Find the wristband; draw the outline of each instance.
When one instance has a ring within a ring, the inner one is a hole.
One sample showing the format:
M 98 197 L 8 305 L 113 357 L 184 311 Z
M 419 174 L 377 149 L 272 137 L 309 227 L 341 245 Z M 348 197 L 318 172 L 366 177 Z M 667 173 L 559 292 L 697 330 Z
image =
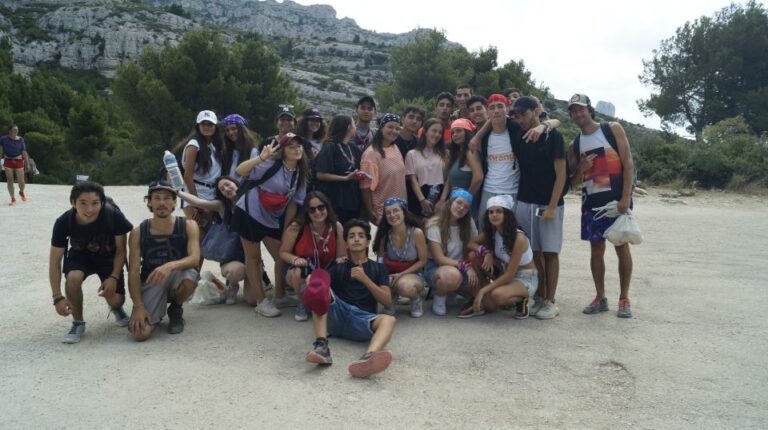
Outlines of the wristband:
M 477 250 L 477 253 L 482 257 L 483 257 L 491 252 L 486 246 L 482 245 L 480 245 Z
M 65 297 L 63 296 L 59 296 L 59 297 L 54 299 L 53 301 L 53 305 L 55 306 L 60 302 L 63 300 L 65 300 Z
M 259 154 L 258 157 L 262 163 L 264 161 L 266 160 L 261 156 L 263 155 Z
M 119 278 L 113 275 L 109 275 L 108 278 L 114 279 L 117 282 L 119 282 Z
M 458 261 L 456 268 L 463 273 L 466 273 L 472 266 L 471 262 L 463 259 Z

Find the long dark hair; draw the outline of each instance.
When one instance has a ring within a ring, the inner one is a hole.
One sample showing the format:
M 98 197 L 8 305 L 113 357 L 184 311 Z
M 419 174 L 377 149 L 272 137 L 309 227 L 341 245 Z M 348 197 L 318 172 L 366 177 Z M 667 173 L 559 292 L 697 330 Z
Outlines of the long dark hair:
M 336 225 L 338 220 L 330 200 L 322 191 L 310 191 L 306 196 L 300 213 L 291 221 L 297 224 L 300 232 L 305 225 L 309 225 L 311 221 L 309 214 L 309 207 L 310 201 L 314 198 L 319 199 L 326 207 L 326 224 L 330 225 L 335 233 Z
M 324 152 L 331 151 L 339 144 L 344 144 L 348 129 L 353 122 L 352 118 L 347 115 L 337 115 L 332 118 L 326 136 L 323 140 L 322 146 L 319 154 Z
M 310 172 L 310 162 L 304 148 L 304 139 L 298 136 L 292 140 L 297 140 L 302 149 L 302 158 L 297 162 L 298 172 L 297 188 L 304 185 L 308 185 Z M 291 144 L 289 141 L 288 145 L 279 148 L 272 157 L 275 161 L 282 164 L 283 160 L 285 147 Z
M 503 208 L 504 219 L 500 233 L 503 242 L 503 246 L 509 254 L 514 248 L 515 242 L 517 238 L 518 224 L 514 212 L 506 208 Z M 496 228 L 490 222 L 487 208 L 484 215 L 484 221 L 483 231 L 487 245 L 490 250 L 495 250 L 495 233 L 497 232 Z
M 260 140 L 259 136 L 247 127 L 240 124 L 235 124 L 238 131 L 238 139 L 234 143 L 228 136 L 225 129 L 222 129 L 221 138 L 224 143 L 222 153 L 222 174 L 227 175 L 230 171 L 233 164 L 233 158 L 234 150 L 237 150 L 239 157 L 236 164 L 238 164 L 249 159 L 252 149 L 255 148 Z
M 309 129 L 309 118 L 302 117 L 298 123 L 297 130 L 297 134 L 302 137 L 308 140 L 310 139 L 314 139 L 318 141 L 322 141 L 326 134 L 326 125 L 325 121 L 321 118 L 317 118 L 320 122 L 320 127 L 317 132 L 311 133 Z
M 424 150 L 427 146 L 427 133 L 430 128 L 435 125 L 440 125 L 442 131 L 442 124 L 440 120 L 433 118 L 426 121 L 423 126 L 421 135 L 416 145 L 415 149 L 419 150 L 424 155 Z M 441 136 L 439 140 L 436 144 L 434 149 L 439 156 L 445 161 L 446 150 L 446 146 L 442 136 L 443 136 L 441 131 Z
M 216 157 L 220 164 L 222 163 L 222 154 L 224 151 L 222 140 L 220 136 L 220 128 L 218 124 L 215 124 L 216 129 L 210 140 L 204 137 L 200 130 L 200 125 L 196 124 L 194 128 L 187 137 L 180 141 L 174 148 L 174 152 L 183 151 L 184 146 L 191 140 L 194 139 L 199 143 L 199 149 L 195 160 L 196 168 L 199 168 L 203 173 L 208 173 L 212 165 L 210 150 L 207 143 L 212 143 L 215 149 L 213 156 Z
M 460 143 L 456 143 L 453 138 L 448 146 L 449 158 L 449 167 L 452 166 L 458 159 L 459 163 L 458 166 L 463 167 L 466 163 L 466 154 L 469 149 L 468 142 L 474 137 L 475 133 L 470 131 L 466 129 L 463 129 L 465 133 L 465 138 L 464 142 Z
M 383 215 L 381 224 L 378 228 L 374 238 L 373 249 L 376 254 L 379 254 L 388 239 L 390 230 L 393 229 L 386 219 L 386 215 Z M 421 222 L 411 213 L 405 208 L 399 206 L 403 212 L 404 216 L 404 221 L 406 228 L 415 227 L 421 228 Z
M 223 180 L 228 180 L 236 184 L 239 189 L 240 183 L 235 179 L 230 176 L 227 175 L 216 178 L 214 185 L 214 193 L 215 199 L 221 201 L 224 206 L 224 214 L 223 221 L 225 225 L 230 225 L 231 221 L 233 208 L 234 204 L 231 200 L 222 194 L 218 187 L 219 183 Z

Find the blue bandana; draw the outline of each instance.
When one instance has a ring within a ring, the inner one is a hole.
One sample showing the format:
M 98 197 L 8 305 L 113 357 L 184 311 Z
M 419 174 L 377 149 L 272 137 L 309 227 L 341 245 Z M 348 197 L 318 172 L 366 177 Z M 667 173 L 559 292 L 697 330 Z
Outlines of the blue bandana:
M 404 210 L 405 211 L 407 207 L 407 203 L 403 200 L 397 197 L 393 197 L 388 199 L 384 202 L 383 207 L 385 208 L 392 205 L 397 205 L 401 206 Z
M 462 198 L 468 201 L 469 204 L 471 205 L 473 201 L 473 197 L 472 196 L 469 192 L 461 188 L 456 188 L 451 191 L 451 192 L 449 196 L 451 199 Z
M 378 119 L 378 124 L 380 128 L 385 124 L 389 122 L 395 122 L 400 123 L 400 118 L 398 115 L 391 113 L 387 113 Z
M 248 122 L 245 118 L 238 114 L 231 114 L 227 116 L 222 120 L 222 125 L 225 127 L 229 125 L 235 124 L 238 125 L 247 126 Z

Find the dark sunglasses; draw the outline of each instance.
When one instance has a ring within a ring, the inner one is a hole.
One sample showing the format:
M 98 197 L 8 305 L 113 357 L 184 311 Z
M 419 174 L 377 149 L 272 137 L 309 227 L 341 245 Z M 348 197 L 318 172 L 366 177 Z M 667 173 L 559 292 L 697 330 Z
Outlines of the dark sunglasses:
M 314 207 L 308 207 L 308 212 L 311 214 L 313 214 L 317 212 L 322 212 L 326 210 L 326 205 L 324 204 L 319 205 Z

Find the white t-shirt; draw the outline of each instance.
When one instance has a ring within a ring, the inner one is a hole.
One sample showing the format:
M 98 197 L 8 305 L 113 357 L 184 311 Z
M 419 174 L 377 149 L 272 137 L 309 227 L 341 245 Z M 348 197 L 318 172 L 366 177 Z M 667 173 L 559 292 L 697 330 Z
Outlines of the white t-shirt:
M 205 174 L 196 164 L 193 176 L 193 180 L 207 184 L 214 185 L 217 177 L 222 176 L 222 170 L 221 165 L 217 158 L 212 154 L 215 154 L 215 148 L 211 142 L 208 146 L 211 156 L 211 165 L 209 171 Z M 198 197 L 208 200 L 214 200 L 215 196 L 215 191 L 213 188 L 198 184 L 195 184 Z M 200 146 L 197 140 L 192 139 L 185 145 L 182 156 L 182 164 L 185 164 L 186 158 L 187 148 L 191 146 L 195 147 L 199 152 Z
M 406 175 L 416 175 L 417 180 L 420 185 L 439 185 L 445 183 L 444 174 L 444 170 L 445 166 L 442 158 L 435 152 L 425 148 L 424 153 L 414 148 L 408 152 L 405 159 L 405 171 Z
M 456 260 L 464 259 L 464 245 L 461 240 L 459 226 L 451 226 L 448 240 L 446 242 L 446 257 Z M 442 244 L 443 241 L 441 237 L 440 229 L 438 225 L 432 225 L 427 228 L 427 233 L 426 235 L 428 240 Z M 470 239 L 472 239 L 478 235 L 477 229 L 473 220 L 470 220 Z
M 517 194 L 520 176 L 519 167 L 513 152 L 508 131 L 505 130 L 501 133 L 491 132 L 488 143 L 487 159 L 488 163 L 488 169 L 483 187 L 483 191 L 498 195 L 503 194 Z

